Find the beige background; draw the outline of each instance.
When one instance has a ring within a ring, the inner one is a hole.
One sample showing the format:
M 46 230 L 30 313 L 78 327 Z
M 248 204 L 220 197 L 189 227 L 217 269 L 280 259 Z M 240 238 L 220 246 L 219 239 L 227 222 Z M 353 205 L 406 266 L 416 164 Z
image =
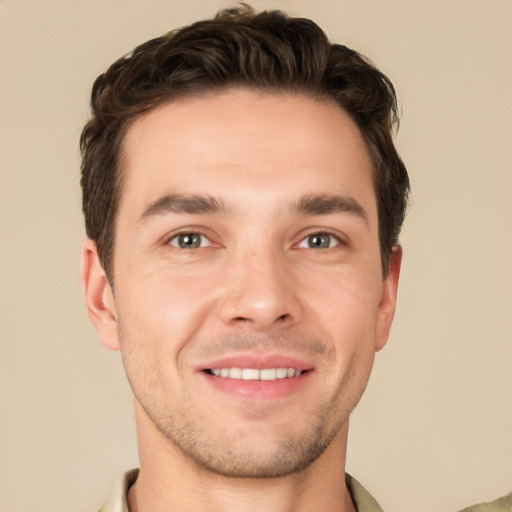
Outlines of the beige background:
M 397 318 L 389 345 L 379 354 L 367 394 L 353 415 L 347 468 L 375 494 L 385 510 L 397 512 L 451 511 L 473 502 L 491 499 L 512 489 L 512 134 L 512 2 L 508 0 L 314 0 L 253 0 L 255 7 L 278 7 L 317 20 L 333 38 L 367 54 L 395 81 L 404 115 L 397 143 L 411 173 L 414 202 L 402 237 L 405 254 Z M 1 393 L 0 512 L 83 512 L 96 510 L 120 472 L 138 464 L 130 395 L 117 354 L 102 349 L 86 316 L 78 279 L 78 260 L 83 233 L 80 204 L 77 140 L 87 113 L 88 94 L 94 78 L 114 60 L 137 44 L 174 27 L 210 15 L 228 2 L 220 0 L 150 0 L 140 1 L 0 0 L 1 58 L 1 203 L 0 207 L 1 281 Z

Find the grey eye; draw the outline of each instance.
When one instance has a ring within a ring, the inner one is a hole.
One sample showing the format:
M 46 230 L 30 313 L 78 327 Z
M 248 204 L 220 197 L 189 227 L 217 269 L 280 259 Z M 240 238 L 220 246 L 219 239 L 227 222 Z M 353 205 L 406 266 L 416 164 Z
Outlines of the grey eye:
M 340 243 L 339 239 L 335 236 L 328 233 L 315 233 L 306 237 L 298 246 L 302 248 L 323 249 L 334 247 Z
M 173 237 L 168 243 L 173 246 L 184 249 L 193 249 L 202 247 L 206 245 L 208 240 L 205 236 L 197 233 L 182 233 Z
M 307 237 L 308 243 L 309 248 L 326 248 L 330 247 L 331 243 L 331 236 L 326 234 L 314 234 L 316 235 L 311 235 Z

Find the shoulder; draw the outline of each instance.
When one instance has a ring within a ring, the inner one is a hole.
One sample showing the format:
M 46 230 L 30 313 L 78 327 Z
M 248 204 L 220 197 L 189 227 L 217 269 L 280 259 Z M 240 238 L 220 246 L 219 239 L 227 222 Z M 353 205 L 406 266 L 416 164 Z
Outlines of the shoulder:
M 121 475 L 122 476 L 116 483 L 108 499 L 98 511 L 99 512 L 128 512 L 127 494 L 129 489 L 133 484 L 137 478 L 139 471 L 138 469 L 133 469 Z
M 346 472 L 345 477 L 346 484 L 358 512 L 383 512 L 382 509 L 377 502 L 365 488 L 353 477 Z
M 511 493 L 496 500 L 491 502 L 471 506 L 460 511 L 461 512 L 512 512 L 512 491 Z

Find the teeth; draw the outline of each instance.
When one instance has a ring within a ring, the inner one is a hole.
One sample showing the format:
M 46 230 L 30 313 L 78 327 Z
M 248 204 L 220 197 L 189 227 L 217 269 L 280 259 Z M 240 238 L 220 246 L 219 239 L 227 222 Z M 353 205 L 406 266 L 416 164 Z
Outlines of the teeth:
M 245 380 L 259 380 L 260 373 L 259 370 L 255 369 L 250 369 L 246 368 L 242 370 L 242 379 Z M 230 372 L 230 377 L 231 375 L 231 370 Z
M 291 368 L 268 368 L 259 370 L 251 368 L 221 368 L 219 369 L 212 369 L 210 370 L 213 375 L 218 377 L 235 379 L 250 380 L 263 380 L 268 381 L 301 376 L 302 371 Z
M 229 374 L 229 378 L 238 379 L 242 379 L 243 377 L 243 370 L 239 368 L 230 368 L 229 370 L 228 368 Z M 222 369 L 221 372 L 222 374 Z
M 259 376 L 260 380 L 275 380 L 277 377 L 277 369 L 263 369 L 259 371 Z
M 276 373 L 276 377 L 279 378 L 286 378 L 288 375 L 288 369 L 286 368 L 277 368 Z M 293 377 L 295 373 L 295 371 L 294 370 L 293 373 Z M 293 370 L 292 368 L 291 370 Z

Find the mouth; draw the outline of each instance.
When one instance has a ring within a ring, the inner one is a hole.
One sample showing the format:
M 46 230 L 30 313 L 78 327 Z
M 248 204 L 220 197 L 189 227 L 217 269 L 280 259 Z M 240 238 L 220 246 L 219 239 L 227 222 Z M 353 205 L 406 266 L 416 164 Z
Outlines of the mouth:
M 305 371 L 289 367 L 265 368 L 263 369 L 230 367 L 228 368 L 218 368 L 203 370 L 207 373 L 216 377 L 227 379 L 235 379 L 249 381 L 274 381 L 280 379 L 286 379 L 298 377 Z
M 283 355 L 244 354 L 225 357 L 209 363 L 198 369 L 207 383 L 217 390 L 232 396 L 255 400 L 266 399 L 282 399 L 288 396 L 292 396 L 299 392 L 310 379 L 315 370 L 313 364 Z

